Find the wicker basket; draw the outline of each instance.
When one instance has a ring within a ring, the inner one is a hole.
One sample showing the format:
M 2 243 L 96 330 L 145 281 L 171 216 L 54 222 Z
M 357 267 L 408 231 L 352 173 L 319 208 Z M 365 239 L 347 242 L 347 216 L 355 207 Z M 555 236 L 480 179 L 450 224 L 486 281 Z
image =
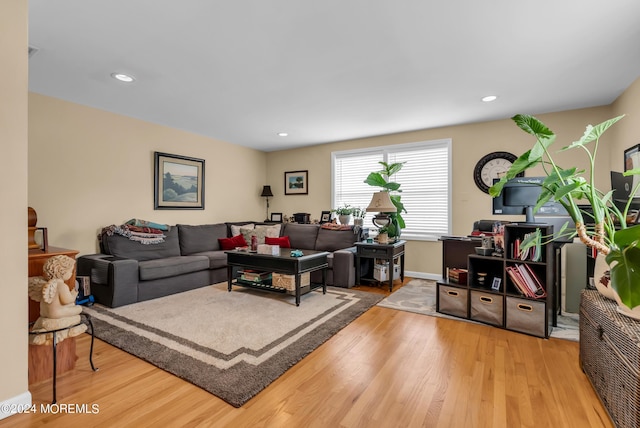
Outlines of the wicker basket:
M 278 287 L 286 289 L 288 291 L 295 291 L 295 275 L 288 275 L 277 273 L 273 273 L 272 278 L 272 284 L 274 287 Z M 310 274 L 311 273 L 307 272 L 300 275 L 300 282 L 301 292 L 309 291 L 308 290 L 310 283 Z
M 640 322 L 618 313 L 616 303 L 606 299 L 594 290 L 583 290 L 581 295 L 580 314 L 580 358 L 582 367 L 616 426 L 622 428 L 635 428 L 640 426 Z

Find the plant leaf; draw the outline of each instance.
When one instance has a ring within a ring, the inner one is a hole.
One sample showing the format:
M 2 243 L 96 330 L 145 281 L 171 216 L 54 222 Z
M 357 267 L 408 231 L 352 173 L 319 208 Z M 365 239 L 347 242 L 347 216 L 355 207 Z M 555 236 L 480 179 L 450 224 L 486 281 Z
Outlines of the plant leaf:
M 620 115 L 620 116 L 607 120 L 595 126 L 587 125 L 584 133 L 580 140 L 574 142 L 568 146 L 565 147 L 561 150 L 566 150 L 575 147 L 579 146 L 583 146 L 600 138 L 605 131 L 618 121 L 624 117 L 624 115 Z
M 371 172 L 367 177 L 364 182 L 365 183 L 372 186 L 380 187 L 384 187 L 387 183 L 386 179 L 379 173 L 377 172 Z
M 529 157 L 529 162 L 534 162 L 542 160 L 546 150 L 555 140 L 556 136 L 552 135 L 551 137 L 543 139 L 537 141 L 534 146 L 531 150 Z
M 529 134 L 535 136 L 539 139 L 548 139 L 555 135 L 546 125 L 536 118 L 534 116 L 522 114 L 518 114 L 512 117 L 512 119 L 516 124 L 516 125 Z
M 635 169 L 628 170 L 623 173 L 623 176 L 627 176 L 636 175 L 640 174 L 640 168 L 633 168 Z
M 611 267 L 611 285 L 618 294 L 621 300 L 627 307 L 632 308 L 640 305 L 640 271 L 640 226 L 634 226 L 634 227 L 617 231 L 614 238 L 617 243 L 627 242 L 629 234 L 634 236 L 635 240 L 625 246 L 620 246 L 616 245 L 606 257 L 606 261 Z M 637 229 L 633 233 L 632 229 Z
M 381 187 L 385 187 L 384 188 L 390 191 L 402 191 L 398 189 L 402 186 L 398 183 L 394 182 L 388 182 Z
M 386 165 L 385 166 L 385 171 L 388 177 L 390 177 L 395 174 L 402 169 L 403 165 L 407 162 L 406 161 L 404 162 L 394 163 Z

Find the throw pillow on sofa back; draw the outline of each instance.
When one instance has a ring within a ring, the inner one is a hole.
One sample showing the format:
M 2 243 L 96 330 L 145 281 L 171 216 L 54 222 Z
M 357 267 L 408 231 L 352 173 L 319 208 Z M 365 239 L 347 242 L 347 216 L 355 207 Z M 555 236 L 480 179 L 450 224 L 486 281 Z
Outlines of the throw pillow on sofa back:
M 240 233 L 244 238 L 246 242 L 251 242 L 251 237 L 256 236 L 258 244 L 265 244 L 265 237 L 270 237 L 275 238 L 280 236 L 280 224 L 271 226 L 261 225 L 255 225 L 254 227 L 248 226 L 250 225 L 240 227 Z
M 230 238 L 218 238 L 218 241 L 221 248 L 223 251 L 233 250 L 237 247 L 246 247 L 247 243 L 242 235 L 238 235 Z
M 291 248 L 291 246 L 290 241 L 288 236 L 276 237 L 277 238 L 270 237 L 266 236 L 268 237 L 265 237 L 265 244 L 272 245 L 277 245 L 281 248 Z

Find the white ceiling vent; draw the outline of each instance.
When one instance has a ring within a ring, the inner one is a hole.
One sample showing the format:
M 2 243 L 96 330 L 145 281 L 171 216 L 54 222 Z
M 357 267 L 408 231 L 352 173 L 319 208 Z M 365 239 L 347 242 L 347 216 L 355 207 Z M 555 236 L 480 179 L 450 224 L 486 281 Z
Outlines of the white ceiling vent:
M 35 55 L 39 50 L 40 49 L 33 46 L 28 46 L 28 55 L 30 59 L 33 55 Z

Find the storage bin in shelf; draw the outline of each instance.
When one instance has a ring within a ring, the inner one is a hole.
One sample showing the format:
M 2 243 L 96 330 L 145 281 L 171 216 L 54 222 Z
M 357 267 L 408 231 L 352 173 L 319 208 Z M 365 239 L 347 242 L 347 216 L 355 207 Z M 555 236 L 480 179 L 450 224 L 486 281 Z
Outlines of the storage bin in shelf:
M 501 327 L 504 325 L 504 296 L 494 293 L 478 290 L 470 290 L 470 319 L 481 322 Z
M 506 303 L 505 325 L 507 329 L 524 333 L 540 337 L 548 337 L 546 317 L 546 305 L 544 301 L 537 301 L 529 299 L 507 296 Z
M 443 313 L 459 317 L 468 318 L 469 313 L 468 308 L 468 290 L 465 288 L 456 287 L 438 284 L 438 298 L 437 311 Z

